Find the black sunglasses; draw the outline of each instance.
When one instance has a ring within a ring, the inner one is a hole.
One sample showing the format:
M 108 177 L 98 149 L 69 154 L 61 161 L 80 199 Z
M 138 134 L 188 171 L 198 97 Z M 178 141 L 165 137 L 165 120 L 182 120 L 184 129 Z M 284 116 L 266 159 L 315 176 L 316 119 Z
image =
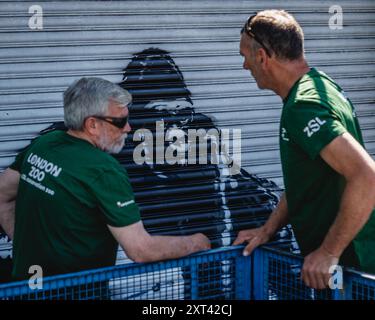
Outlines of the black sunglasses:
M 127 124 L 129 119 L 129 115 L 128 115 L 124 117 L 118 117 L 100 116 L 91 116 L 97 119 L 99 119 L 109 123 L 115 126 L 120 129 L 123 129 Z
M 243 29 L 246 33 L 248 35 L 258 42 L 262 47 L 265 51 L 268 56 L 271 57 L 270 51 L 269 50 L 260 39 L 254 32 L 251 27 L 250 25 L 251 21 L 256 15 L 257 14 L 250 16 L 244 26 Z

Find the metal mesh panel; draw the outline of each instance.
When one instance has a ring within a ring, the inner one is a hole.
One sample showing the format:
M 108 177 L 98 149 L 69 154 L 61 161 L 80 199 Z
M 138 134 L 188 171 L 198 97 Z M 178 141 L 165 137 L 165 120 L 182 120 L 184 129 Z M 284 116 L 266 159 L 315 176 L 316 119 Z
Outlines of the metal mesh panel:
M 346 295 L 345 299 L 358 300 L 375 300 L 375 276 L 373 275 L 360 274 L 353 272 L 347 276 L 348 280 L 347 281 Z
M 325 300 L 330 299 L 330 292 L 326 290 L 315 290 L 305 286 L 301 278 L 301 265 L 299 259 L 291 259 L 285 256 L 270 253 L 266 261 L 268 269 L 268 285 L 266 285 L 264 289 L 268 295 L 268 300 L 293 300 L 297 299 L 310 300 L 318 300 L 322 299 Z
M 353 285 L 352 289 L 353 289 L 352 293 L 354 301 L 355 300 L 375 300 L 375 288 L 374 284 L 370 285 L 364 284 L 360 282 L 354 282 Z
M 344 270 L 343 281 L 343 289 L 334 289 L 316 290 L 305 286 L 301 278 L 301 270 L 303 260 L 301 256 L 291 254 L 276 248 L 266 247 L 255 251 L 252 270 L 254 279 L 253 293 L 254 299 L 275 300 L 371 300 L 375 300 L 375 276 L 352 270 Z
M 0 286 L 0 299 L 7 300 L 33 300 L 37 299 L 88 300 L 97 299 L 104 300 L 164 300 L 219 299 L 248 299 L 250 295 L 250 258 L 242 256 L 239 248 L 231 249 L 218 249 L 184 258 L 159 262 L 143 264 L 130 263 L 119 266 L 45 278 L 43 282 L 43 289 L 31 290 L 27 281 L 8 284 Z

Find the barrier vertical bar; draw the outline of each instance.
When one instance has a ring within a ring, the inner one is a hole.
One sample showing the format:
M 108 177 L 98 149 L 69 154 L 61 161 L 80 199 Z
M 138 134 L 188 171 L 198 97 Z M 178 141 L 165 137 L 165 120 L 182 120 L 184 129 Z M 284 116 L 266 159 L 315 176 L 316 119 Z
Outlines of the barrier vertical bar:
M 335 300 L 345 300 L 345 290 L 343 289 L 335 289 L 333 290 L 332 291 L 332 299 Z
M 265 288 L 267 285 L 268 280 L 264 258 L 264 252 L 263 250 L 259 248 L 254 251 L 252 255 L 253 277 L 253 282 L 252 280 L 253 286 L 253 299 L 256 300 L 264 300 L 269 298 L 264 296 Z
M 253 293 L 252 291 L 253 289 L 251 276 L 252 274 L 252 260 L 250 256 L 245 257 L 241 256 L 236 258 L 235 267 L 235 283 L 236 287 L 235 298 L 239 300 L 250 300 Z
M 331 298 L 334 300 L 345 300 L 345 297 L 347 293 L 347 285 L 344 280 L 345 273 L 343 274 L 341 274 L 340 280 L 336 280 L 340 282 L 341 283 L 337 283 L 337 287 L 336 288 L 332 288 L 331 293 Z
M 199 285 L 198 278 L 198 265 L 199 261 L 193 261 L 196 263 L 192 263 L 190 266 L 191 278 L 191 299 L 193 300 L 197 300 L 199 299 L 198 288 L 198 283 Z M 199 260 L 198 258 L 197 260 Z
M 346 281 L 344 281 L 344 300 L 352 300 L 354 299 L 353 294 L 353 283 L 352 275 L 346 277 Z M 355 296 L 357 294 L 355 293 L 354 293 Z M 345 274 L 344 275 L 345 277 Z

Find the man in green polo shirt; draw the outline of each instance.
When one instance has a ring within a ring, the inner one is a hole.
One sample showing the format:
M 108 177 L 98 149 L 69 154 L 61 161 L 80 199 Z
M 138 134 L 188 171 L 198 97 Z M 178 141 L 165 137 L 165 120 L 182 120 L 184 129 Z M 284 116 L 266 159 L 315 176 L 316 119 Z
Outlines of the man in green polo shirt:
M 41 266 L 44 276 L 114 265 L 118 243 L 122 246 L 128 257 L 137 262 L 153 261 L 180 257 L 198 251 L 211 248 L 208 238 L 201 233 L 183 237 L 163 236 L 151 236 L 144 229 L 126 170 L 108 153 L 116 153 L 122 149 L 127 134 L 131 129 L 128 121 L 129 111 L 127 106 L 131 103 L 131 95 L 119 86 L 100 78 L 82 78 L 70 86 L 64 93 L 64 121 L 69 130 L 48 133 L 36 139 L 22 152 L 17 156 L 15 161 L 0 177 L 0 223 L 9 236 L 13 237 L 13 257 L 14 261 L 13 278 L 18 280 L 30 278 L 29 269 L 33 265 Z
M 329 267 L 338 263 L 357 268 L 375 274 L 375 166 L 373 159 L 364 149 L 362 136 L 353 106 L 339 86 L 324 73 L 308 66 L 304 56 L 302 29 L 293 17 L 284 11 L 274 10 L 265 10 L 249 18 L 241 32 L 240 53 L 244 59 L 243 67 L 251 72 L 260 89 L 271 89 L 283 99 L 283 107 L 280 125 L 280 149 L 285 188 L 285 192 L 279 204 L 263 227 L 240 232 L 234 244 L 248 242 L 244 254 L 248 254 L 256 247 L 268 241 L 278 229 L 288 223 L 292 225 L 302 253 L 305 257 L 302 272 L 302 278 L 308 286 L 319 289 L 327 286 L 330 276 Z

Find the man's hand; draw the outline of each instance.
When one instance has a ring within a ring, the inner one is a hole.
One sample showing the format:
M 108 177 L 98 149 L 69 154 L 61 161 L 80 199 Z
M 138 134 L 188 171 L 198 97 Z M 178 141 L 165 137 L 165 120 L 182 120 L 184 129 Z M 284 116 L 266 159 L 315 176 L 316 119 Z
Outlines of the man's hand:
M 303 266 L 302 271 L 302 279 L 307 286 L 316 289 L 324 289 L 328 287 L 330 277 L 333 275 L 329 273 L 330 267 L 338 264 L 339 258 L 332 255 L 326 250 L 322 246 L 320 248 L 314 251 L 305 257 Z
M 195 233 L 197 234 L 192 235 L 193 248 L 193 252 L 204 251 L 202 250 L 207 250 L 211 249 L 211 243 L 209 239 L 204 234 L 200 233 Z
M 245 248 L 242 255 L 246 256 L 250 255 L 255 248 L 269 241 L 270 237 L 265 231 L 263 227 L 258 228 L 245 230 L 240 231 L 236 239 L 235 240 L 232 245 L 238 245 L 247 242 L 248 244 Z
M 240 231 L 237 237 L 232 245 L 238 245 L 247 242 L 248 244 L 245 248 L 243 252 L 244 256 L 250 255 L 253 250 L 257 247 L 268 242 L 278 230 L 287 224 L 288 219 L 288 215 L 287 202 L 285 194 L 283 193 L 280 198 L 279 203 L 270 215 L 266 223 L 262 227 Z

